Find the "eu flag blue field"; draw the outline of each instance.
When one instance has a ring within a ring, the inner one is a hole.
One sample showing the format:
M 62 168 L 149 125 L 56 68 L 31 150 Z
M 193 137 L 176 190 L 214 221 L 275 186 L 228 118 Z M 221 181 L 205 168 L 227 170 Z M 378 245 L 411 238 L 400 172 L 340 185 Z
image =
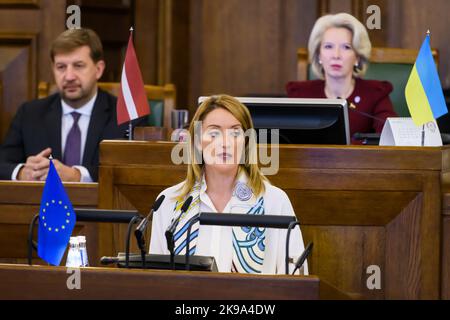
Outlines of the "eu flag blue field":
M 71 203 L 66 193 L 63 185 L 51 160 L 49 171 L 44 188 L 41 203 L 39 215 L 38 244 L 38 256 L 50 264 L 59 266 L 63 257 L 76 222 L 76 216 Z

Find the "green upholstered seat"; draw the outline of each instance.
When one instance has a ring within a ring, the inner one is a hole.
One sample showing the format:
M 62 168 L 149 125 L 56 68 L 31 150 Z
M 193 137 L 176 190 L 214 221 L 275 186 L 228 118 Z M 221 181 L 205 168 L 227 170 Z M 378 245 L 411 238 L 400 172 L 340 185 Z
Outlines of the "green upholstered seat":
M 162 100 L 149 100 L 150 107 L 151 111 L 151 113 L 148 117 L 148 122 L 149 126 L 159 127 L 163 127 L 164 125 L 164 101 Z
M 400 117 L 410 117 L 410 115 L 405 97 L 405 88 L 414 64 L 388 63 L 371 63 L 364 78 L 382 81 L 389 81 L 393 86 L 393 90 L 390 95 L 390 98 L 394 106 L 394 109 Z

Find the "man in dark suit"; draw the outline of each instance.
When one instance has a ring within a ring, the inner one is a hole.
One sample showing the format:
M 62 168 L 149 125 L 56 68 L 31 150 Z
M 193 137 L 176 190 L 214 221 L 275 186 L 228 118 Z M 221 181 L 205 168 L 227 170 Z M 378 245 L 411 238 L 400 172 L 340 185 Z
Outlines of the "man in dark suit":
M 118 126 L 116 118 L 116 97 L 98 89 L 97 82 L 101 77 L 105 68 L 101 41 L 93 31 L 88 29 L 65 30 L 53 43 L 51 53 L 53 71 L 58 93 L 41 100 L 37 100 L 23 104 L 18 111 L 13 121 L 0 151 L 0 179 L 32 181 L 44 181 L 48 172 L 50 155 L 54 158 L 53 162 L 62 180 L 72 182 L 89 182 L 98 181 L 99 144 L 102 140 L 124 138 L 126 134 L 127 125 Z M 143 123 L 143 119 L 137 119 L 137 123 Z

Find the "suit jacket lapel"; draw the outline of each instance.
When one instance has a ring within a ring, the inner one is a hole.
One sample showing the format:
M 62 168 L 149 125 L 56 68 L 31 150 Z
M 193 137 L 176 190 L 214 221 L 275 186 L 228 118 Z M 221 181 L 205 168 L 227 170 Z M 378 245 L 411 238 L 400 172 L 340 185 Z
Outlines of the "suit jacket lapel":
M 45 117 L 44 122 L 45 127 L 47 130 L 49 145 L 52 149 L 52 157 L 61 161 L 62 161 L 62 152 L 61 131 L 62 107 L 61 100 L 59 96 L 57 97 L 50 106 L 48 111 Z
M 109 108 L 105 95 L 101 90 L 99 90 L 94 106 L 89 124 L 85 148 L 84 151 L 83 164 L 88 164 L 92 162 L 94 156 L 97 149 L 102 138 L 102 134 L 110 119 L 111 112 L 108 110 Z

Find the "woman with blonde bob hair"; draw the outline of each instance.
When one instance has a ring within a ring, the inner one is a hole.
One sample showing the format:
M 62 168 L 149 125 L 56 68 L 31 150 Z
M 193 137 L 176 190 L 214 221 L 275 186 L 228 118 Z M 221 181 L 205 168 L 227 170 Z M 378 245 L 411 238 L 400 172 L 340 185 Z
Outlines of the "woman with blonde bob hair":
M 150 253 L 161 254 L 169 254 L 165 232 L 174 219 L 180 219 L 174 234 L 176 256 L 186 254 L 187 222 L 200 212 L 229 213 L 256 215 L 286 215 L 295 216 L 290 200 L 284 191 L 270 184 L 260 171 L 257 160 L 257 148 L 254 129 L 249 110 L 236 99 L 227 95 L 220 95 L 207 98 L 199 107 L 190 126 L 189 148 L 191 160 L 189 164 L 185 181 L 163 191 L 160 195 L 165 195 L 165 200 L 153 219 Z M 285 254 L 286 230 L 257 228 L 201 226 L 197 222 L 192 229 L 189 244 L 191 255 L 214 256 L 220 272 L 279 274 L 285 274 Z M 291 235 L 290 252 L 290 261 L 294 263 L 304 250 L 300 228 L 296 227 Z M 193 199 L 187 211 L 182 214 L 180 209 L 189 197 Z M 307 275 L 307 263 L 302 271 Z M 294 264 L 289 264 L 289 270 L 294 270 Z
M 381 133 L 386 117 L 396 117 L 389 95 L 393 89 L 392 84 L 386 81 L 364 80 L 360 78 L 365 74 L 368 67 L 372 46 L 366 29 L 363 24 L 354 17 L 346 13 L 323 16 L 316 21 L 311 33 L 308 46 L 309 56 L 312 71 L 319 80 L 295 82 L 289 82 L 286 87 L 288 96 L 294 98 L 312 98 L 347 99 L 351 107 L 349 117 L 351 136 L 357 133 Z M 354 108 L 360 112 L 354 112 Z

